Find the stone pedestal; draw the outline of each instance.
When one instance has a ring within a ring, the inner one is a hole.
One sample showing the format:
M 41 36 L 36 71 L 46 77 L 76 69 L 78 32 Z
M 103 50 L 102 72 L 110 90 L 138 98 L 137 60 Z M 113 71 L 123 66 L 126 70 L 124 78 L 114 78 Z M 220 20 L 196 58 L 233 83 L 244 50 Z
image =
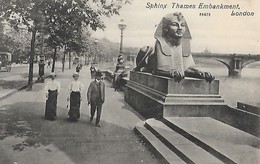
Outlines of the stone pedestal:
M 186 78 L 179 83 L 175 82 L 174 79 L 150 74 L 151 73 L 138 72 L 130 71 L 130 80 L 126 83 L 125 101 L 130 105 L 137 111 L 146 118 L 153 117 L 183 116 L 210 116 L 212 111 L 221 108 L 225 105 L 224 101 L 219 94 L 219 81 L 215 80 L 210 84 L 203 80 L 190 78 Z

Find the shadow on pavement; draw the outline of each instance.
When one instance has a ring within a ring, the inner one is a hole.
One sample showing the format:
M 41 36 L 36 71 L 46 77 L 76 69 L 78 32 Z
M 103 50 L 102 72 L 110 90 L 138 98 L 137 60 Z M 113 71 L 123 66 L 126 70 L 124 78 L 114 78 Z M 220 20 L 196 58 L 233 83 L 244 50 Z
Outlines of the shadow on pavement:
M 39 102 L 19 102 L 5 107 L 6 110 L 0 110 L 0 139 L 2 140 L 9 136 L 22 137 L 26 139 L 21 142 L 12 146 L 14 151 L 23 151 L 25 148 L 30 147 L 37 148 L 46 146 L 45 150 L 49 152 L 54 151 L 46 147 L 51 144 L 54 145 L 68 156 L 74 163 L 87 163 L 112 164 L 122 163 L 126 164 L 141 163 L 147 163 L 151 164 L 156 163 L 160 163 L 139 140 L 132 130 L 126 129 L 114 124 L 105 122 L 101 122 L 102 128 L 95 127 L 93 123 L 89 123 L 89 116 L 85 115 L 81 115 L 80 121 L 76 123 L 71 123 L 66 120 L 67 114 L 67 109 L 59 107 L 57 111 L 58 117 L 57 121 L 48 121 L 43 118 L 45 103 Z
M 11 80 L 13 81 L 5 80 L 0 80 L 0 87 L 2 87 L 4 89 L 16 89 L 21 87 L 27 84 L 27 81 L 25 80 Z

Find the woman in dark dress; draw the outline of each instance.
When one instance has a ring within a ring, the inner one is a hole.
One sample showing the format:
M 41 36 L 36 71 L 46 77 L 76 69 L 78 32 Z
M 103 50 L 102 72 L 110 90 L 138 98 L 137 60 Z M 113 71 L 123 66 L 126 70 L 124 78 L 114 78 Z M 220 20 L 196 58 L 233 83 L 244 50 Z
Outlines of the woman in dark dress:
M 73 121 L 71 122 L 77 121 L 80 117 L 80 105 L 82 98 L 83 85 L 82 84 L 79 80 L 78 82 L 79 74 L 77 72 L 73 74 L 73 79 L 74 79 L 69 86 L 69 94 L 68 101 L 70 101 L 70 108 L 68 113 L 68 117 L 69 121 Z
M 53 73 L 51 73 L 51 80 L 46 83 L 45 88 L 46 100 L 45 115 L 45 119 L 50 120 L 55 120 L 57 116 L 57 98 L 60 88 L 60 84 L 59 82 L 55 80 L 55 74 Z

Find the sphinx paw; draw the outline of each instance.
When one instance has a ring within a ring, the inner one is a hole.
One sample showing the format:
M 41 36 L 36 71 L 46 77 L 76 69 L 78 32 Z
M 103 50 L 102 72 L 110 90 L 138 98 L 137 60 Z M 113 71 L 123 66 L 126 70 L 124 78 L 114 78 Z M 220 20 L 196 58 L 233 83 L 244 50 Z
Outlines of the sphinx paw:
M 184 75 L 179 71 L 174 71 L 172 74 L 173 79 L 174 77 L 175 82 L 179 82 L 178 83 L 183 79 L 184 79 Z
M 215 79 L 215 75 L 214 77 L 211 73 L 208 72 L 205 72 L 205 78 L 206 82 L 212 83 L 211 82 Z

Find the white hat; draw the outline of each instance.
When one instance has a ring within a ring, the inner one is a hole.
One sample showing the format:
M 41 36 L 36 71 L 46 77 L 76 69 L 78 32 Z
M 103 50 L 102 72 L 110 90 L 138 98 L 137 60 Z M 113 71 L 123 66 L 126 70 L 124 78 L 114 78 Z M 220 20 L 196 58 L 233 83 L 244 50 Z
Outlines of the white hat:
M 79 73 L 78 72 L 74 72 L 73 75 L 73 77 L 78 76 L 79 76 Z

